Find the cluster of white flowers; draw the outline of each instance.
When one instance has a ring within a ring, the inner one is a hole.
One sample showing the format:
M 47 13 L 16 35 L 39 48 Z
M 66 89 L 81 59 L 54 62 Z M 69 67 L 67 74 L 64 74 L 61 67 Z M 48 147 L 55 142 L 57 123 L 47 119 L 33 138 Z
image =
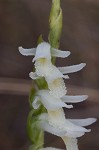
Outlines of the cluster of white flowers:
M 90 129 L 83 128 L 85 127 L 83 126 L 87 126 L 95 122 L 96 120 L 95 118 L 79 119 L 67 119 L 65 116 L 64 112 L 63 107 L 68 108 L 73 108 L 73 105 L 67 104 L 70 103 L 76 103 L 81 102 L 87 99 L 88 95 L 82 95 L 72 96 L 66 95 L 67 92 L 65 84 L 63 78 L 68 80 L 69 76 L 66 74 L 79 71 L 87 64 L 83 63 L 77 65 L 62 67 L 57 67 L 52 64 L 51 59 L 53 57 L 59 57 L 64 58 L 69 56 L 71 52 L 67 51 L 62 51 L 57 49 L 51 48 L 50 44 L 45 42 L 41 42 L 36 48 L 26 49 L 19 47 L 19 50 L 22 55 L 26 56 L 33 55 L 34 57 L 32 62 L 35 62 L 35 72 L 30 72 L 29 76 L 34 80 L 44 77 L 48 85 L 48 89 L 46 89 L 38 90 L 35 96 L 34 100 L 32 104 L 33 108 L 35 109 L 39 108 L 39 107 L 42 103 L 47 110 L 47 113 L 44 113 L 39 116 L 39 127 L 43 129 L 43 130 L 55 135 L 61 137 L 66 145 L 67 150 L 78 150 L 77 138 L 80 137 L 86 133 L 84 132 L 90 132 Z M 43 148 L 39 150 L 58 150 L 60 149 L 49 147 L 47 148 Z

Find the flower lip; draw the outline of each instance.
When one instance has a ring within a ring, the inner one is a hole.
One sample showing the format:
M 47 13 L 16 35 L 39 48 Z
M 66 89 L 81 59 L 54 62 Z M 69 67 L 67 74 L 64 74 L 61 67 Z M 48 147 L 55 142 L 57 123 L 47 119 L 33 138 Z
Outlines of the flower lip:
M 45 42 L 43 42 L 39 44 L 36 49 L 36 53 L 34 59 L 33 57 L 33 62 L 40 58 L 42 58 L 51 59 L 51 55 L 50 48 L 51 48 L 49 43 Z

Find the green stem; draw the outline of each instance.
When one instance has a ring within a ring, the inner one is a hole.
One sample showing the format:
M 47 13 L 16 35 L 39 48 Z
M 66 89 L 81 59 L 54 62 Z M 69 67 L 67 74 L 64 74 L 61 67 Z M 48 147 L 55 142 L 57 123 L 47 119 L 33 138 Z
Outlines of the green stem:
M 63 19 L 62 15 L 62 11 L 60 5 L 60 0 L 53 0 L 52 2 L 52 6 L 49 19 L 50 27 L 49 37 L 49 41 L 52 47 L 57 48 L 59 47 L 59 43 L 61 35 L 62 29 L 62 17 Z
M 55 48 L 59 48 L 59 43 L 61 35 L 62 29 L 62 22 L 63 18 L 62 14 L 62 10 L 60 6 L 60 0 L 52 0 L 52 6 L 50 14 L 49 21 L 50 26 L 48 27 L 50 27 L 49 36 L 48 35 L 49 42 L 51 46 L 51 47 Z M 56 57 L 52 58 L 52 62 L 55 63 L 55 58 Z

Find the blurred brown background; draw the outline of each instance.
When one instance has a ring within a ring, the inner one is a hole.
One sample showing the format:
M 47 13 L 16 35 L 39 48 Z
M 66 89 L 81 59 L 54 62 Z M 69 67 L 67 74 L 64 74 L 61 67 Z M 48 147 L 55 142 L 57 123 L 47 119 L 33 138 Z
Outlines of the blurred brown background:
M 33 67 L 33 63 L 31 63 L 32 57 L 24 57 L 18 53 L 18 46 L 22 46 L 26 48 L 35 47 L 38 36 L 42 33 L 44 38 L 47 42 L 48 31 L 49 32 L 48 20 L 51 4 L 51 0 L 0 0 L 0 150 L 27 150 L 29 143 L 26 134 L 26 119 L 29 111 L 28 100 L 28 96 L 29 90 L 31 86 L 31 81 L 28 75 Z M 72 55 L 65 59 L 57 60 L 57 64 L 58 66 L 75 64 L 83 62 L 87 62 L 87 66 L 82 71 L 70 75 L 70 80 L 66 81 L 69 94 L 88 94 L 89 96 L 88 101 L 78 104 L 74 105 L 74 110 L 66 110 L 66 117 L 77 118 L 81 118 L 94 117 L 99 118 L 99 91 L 98 93 L 99 85 L 99 21 L 99 0 L 61 0 L 62 7 L 64 16 L 63 25 L 63 29 L 61 41 L 60 48 L 64 50 L 70 50 Z M 79 144 L 80 150 L 99 150 L 99 122 L 98 122 L 91 126 L 92 132 L 86 135 L 79 139 Z M 49 134 L 45 134 L 46 139 L 45 144 L 47 146 L 52 146 L 64 148 L 64 144 L 62 140 Z

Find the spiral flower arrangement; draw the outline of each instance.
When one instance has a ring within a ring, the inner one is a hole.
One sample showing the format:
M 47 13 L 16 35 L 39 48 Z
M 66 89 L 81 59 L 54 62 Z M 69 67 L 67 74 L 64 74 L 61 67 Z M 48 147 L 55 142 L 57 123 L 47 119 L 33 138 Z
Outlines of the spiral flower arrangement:
M 27 56 L 32 56 L 34 57 L 32 61 L 34 64 L 34 71 L 29 72 L 29 77 L 34 81 L 36 86 L 31 88 L 29 101 L 30 107 L 30 112 L 28 116 L 27 125 L 27 127 L 28 135 L 32 143 L 32 144 L 29 148 L 29 150 L 59 150 L 61 149 L 51 147 L 43 148 L 44 140 L 44 131 L 45 131 L 62 138 L 66 146 L 66 150 L 78 150 L 77 138 L 83 136 L 86 132 L 90 132 L 90 129 L 86 129 L 85 126 L 87 126 L 95 122 L 96 120 L 95 118 L 77 119 L 70 119 L 66 117 L 63 108 L 69 109 L 73 108 L 73 103 L 77 103 L 82 102 L 88 98 L 88 96 L 86 95 L 67 95 L 67 89 L 64 80 L 68 79 L 69 78 L 68 74 L 73 73 L 79 71 L 84 68 L 86 64 L 85 63 L 81 63 L 76 65 L 71 66 L 57 67 L 55 65 L 55 59 L 56 57 L 65 58 L 69 56 L 70 55 L 70 51 L 63 51 L 58 49 L 59 45 L 59 41 L 61 33 L 62 25 L 62 11 L 60 7 L 60 0 L 53 0 L 52 5 L 49 22 L 50 22 L 49 42 L 45 42 L 42 38 L 40 38 L 39 43 L 36 48 L 26 49 L 19 47 L 19 51 L 22 55 Z

